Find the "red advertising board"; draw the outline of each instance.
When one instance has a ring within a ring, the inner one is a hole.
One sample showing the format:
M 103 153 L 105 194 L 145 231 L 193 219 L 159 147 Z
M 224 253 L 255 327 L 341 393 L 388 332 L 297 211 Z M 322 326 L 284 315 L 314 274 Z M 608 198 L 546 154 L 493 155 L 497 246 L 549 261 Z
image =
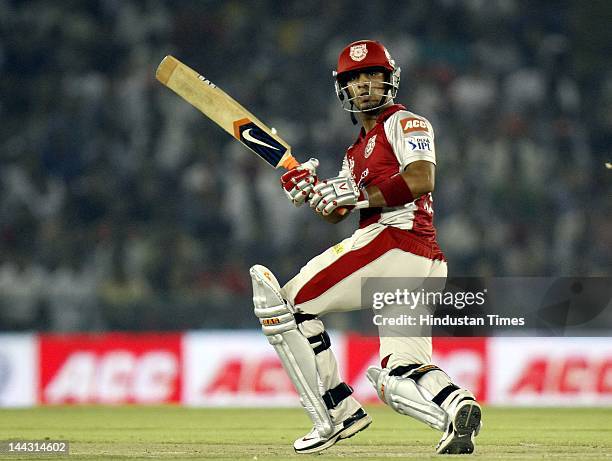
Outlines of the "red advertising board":
M 489 401 L 494 404 L 539 406 L 548 405 L 591 405 L 596 406 L 612 404 L 612 343 L 609 338 L 567 337 L 569 338 L 493 338 L 490 342 L 491 357 L 496 366 L 489 375 L 490 396 Z
M 444 338 L 433 338 L 433 362 L 445 371 L 455 383 L 473 392 L 479 401 L 486 402 L 489 396 L 487 381 L 491 369 L 489 365 L 489 338 Z
M 181 334 L 157 334 L 153 333 L 139 334 L 108 333 L 102 334 L 41 335 L 39 343 L 40 375 L 38 394 L 40 403 L 56 404 L 85 403 L 122 404 L 127 403 L 150 404 L 173 402 L 180 402 L 181 377 L 182 371 L 181 344 Z
M 26 405 L 34 403 L 34 389 L 37 402 L 45 404 L 144 404 L 177 403 L 201 406 L 291 406 L 298 404 L 297 396 L 273 349 L 259 332 L 202 331 L 183 333 L 131 333 L 44 335 L 29 338 L 4 338 L 3 352 L 6 383 L 0 390 L 0 405 Z M 447 372 L 455 383 L 473 391 L 481 402 L 496 405 L 612 405 L 612 343 L 606 338 L 433 338 L 433 362 Z M 378 338 L 352 334 L 334 333 L 332 341 L 343 379 L 355 389 L 355 397 L 362 403 L 380 402 L 366 376 L 367 366 L 380 364 Z M 8 367 L 8 358 L 15 364 Z
M 260 332 L 188 332 L 183 339 L 183 356 L 184 370 L 183 403 L 190 405 L 205 406 L 279 406 L 296 405 L 299 399 L 273 348 Z

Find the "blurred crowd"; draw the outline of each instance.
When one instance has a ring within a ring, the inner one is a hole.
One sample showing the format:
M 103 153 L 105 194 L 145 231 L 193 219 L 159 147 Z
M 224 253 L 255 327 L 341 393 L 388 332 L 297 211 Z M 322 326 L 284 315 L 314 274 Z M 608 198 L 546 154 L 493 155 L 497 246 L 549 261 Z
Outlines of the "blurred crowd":
M 154 79 L 155 68 L 164 55 L 173 54 L 211 79 L 279 132 L 299 159 L 320 158 L 322 176 L 336 175 L 345 149 L 358 133 L 334 96 L 332 73 L 340 48 L 359 38 L 381 39 L 403 71 L 397 102 L 428 118 L 436 130 L 437 178 L 434 196 L 439 241 L 449 260 L 450 275 L 511 276 L 611 275 L 612 241 L 610 170 L 604 169 L 612 148 L 612 68 L 610 61 L 612 3 L 593 1 L 587 9 L 579 1 L 464 0 L 389 2 L 371 0 L 309 1 L 181 1 L 159 0 L 18 1 L 0 0 L 0 293 L 0 330 L 170 329 L 255 326 L 251 310 L 248 268 L 256 262 L 270 266 L 284 282 L 313 256 L 353 232 L 355 217 L 334 227 L 321 221 L 308 209 L 293 209 L 280 190 L 277 173 Z

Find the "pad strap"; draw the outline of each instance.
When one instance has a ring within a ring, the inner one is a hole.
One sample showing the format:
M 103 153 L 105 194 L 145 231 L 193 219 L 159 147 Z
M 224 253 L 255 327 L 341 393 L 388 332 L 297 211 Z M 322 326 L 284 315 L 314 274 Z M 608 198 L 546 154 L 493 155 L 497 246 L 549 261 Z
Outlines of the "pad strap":
M 432 371 L 443 371 L 435 365 L 428 365 L 412 364 L 405 366 L 401 366 L 394 369 L 389 373 L 389 376 L 404 376 L 409 378 L 417 382 L 426 374 Z
M 389 372 L 389 376 L 402 376 L 411 371 L 417 368 L 421 367 L 421 364 L 409 364 L 411 365 L 400 366 L 395 368 Z
M 308 314 L 299 312 L 295 312 L 294 315 L 295 320 L 298 325 L 306 321 L 311 320 L 317 319 L 317 316 L 312 314 Z
M 433 402 L 439 406 L 440 406 L 449 395 L 456 390 L 460 389 L 459 387 L 453 384 L 450 384 L 441 390 L 432 400 L 432 402 Z
M 420 382 L 418 381 L 426 374 L 432 371 L 442 371 L 440 368 L 434 365 L 423 365 L 412 372 L 408 377 L 412 379 L 416 382 Z
M 349 385 L 343 382 L 335 387 L 327 391 L 322 397 L 328 409 L 332 409 L 336 407 L 340 402 L 348 397 L 353 393 L 353 389 Z
M 308 340 L 311 345 L 315 343 L 321 343 L 313 348 L 314 354 L 318 354 L 330 348 L 331 344 L 330 338 L 327 332 L 323 331 L 321 334 L 313 336 L 308 338 Z

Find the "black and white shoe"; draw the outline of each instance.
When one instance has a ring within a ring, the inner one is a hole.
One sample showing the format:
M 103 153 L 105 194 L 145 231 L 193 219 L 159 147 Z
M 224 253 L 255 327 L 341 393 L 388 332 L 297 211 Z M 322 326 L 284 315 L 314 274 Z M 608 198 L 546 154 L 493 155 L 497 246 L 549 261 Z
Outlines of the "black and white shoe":
M 435 451 L 439 454 L 471 454 L 474 450 L 474 437 L 478 435 L 482 426 L 481 419 L 481 407 L 475 400 L 469 399 L 465 399 L 458 404 L 448 427 L 438 445 Z
M 372 421 L 371 417 L 361 408 L 348 418 L 335 426 L 332 434 L 328 437 L 320 437 L 316 429 L 314 429 L 304 436 L 298 439 L 294 443 L 294 448 L 296 452 L 302 454 L 315 453 L 326 449 L 332 446 L 340 440 L 349 438 L 368 427 Z

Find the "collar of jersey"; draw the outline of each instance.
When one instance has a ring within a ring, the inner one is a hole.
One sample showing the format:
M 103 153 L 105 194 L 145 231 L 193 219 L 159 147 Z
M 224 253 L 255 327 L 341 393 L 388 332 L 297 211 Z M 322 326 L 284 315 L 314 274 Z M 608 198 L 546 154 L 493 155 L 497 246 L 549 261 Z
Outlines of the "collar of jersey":
M 392 115 L 396 112 L 402 110 L 406 110 L 406 107 L 400 104 L 394 104 L 381 113 L 377 118 L 376 121 L 377 124 L 383 123 Z M 363 139 L 366 135 L 365 130 L 362 126 L 360 133 L 359 139 Z

